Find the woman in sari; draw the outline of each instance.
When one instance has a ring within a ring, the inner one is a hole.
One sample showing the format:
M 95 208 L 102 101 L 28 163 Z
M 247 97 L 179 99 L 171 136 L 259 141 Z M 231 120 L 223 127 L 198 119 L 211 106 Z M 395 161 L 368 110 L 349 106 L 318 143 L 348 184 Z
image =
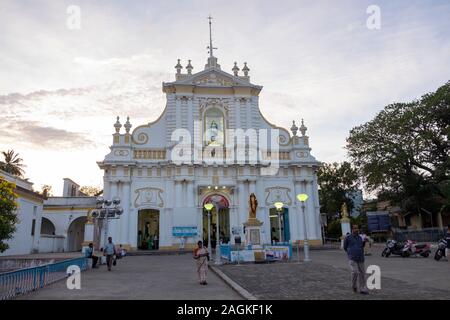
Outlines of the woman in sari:
M 206 279 L 208 267 L 209 253 L 206 247 L 204 247 L 202 241 L 198 241 L 198 246 L 194 251 L 194 257 L 197 261 L 197 271 L 199 279 L 199 283 L 202 285 L 207 285 Z

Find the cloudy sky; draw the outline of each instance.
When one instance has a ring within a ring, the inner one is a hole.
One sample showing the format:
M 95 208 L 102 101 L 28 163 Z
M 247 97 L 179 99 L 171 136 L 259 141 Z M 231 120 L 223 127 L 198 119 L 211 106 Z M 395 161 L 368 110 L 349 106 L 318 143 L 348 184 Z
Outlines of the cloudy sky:
M 365 1 L 359 0 L 343 1 L 154 1 L 96 0 L 82 1 L 0 0 L 0 150 L 15 149 L 27 164 L 26 175 L 39 191 L 42 184 L 52 184 L 55 196 L 62 191 L 62 178 L 69 177 L 83 185 L 102 186 L 102 173 L 96 165 L 109 151 L 116 116 L 129 116 L 134 127 L 156 119 L 164 109 L 165 100 L 160 83 L 174 80 L 176 59 L 191 59 L 195 71 L 201 71 L 207 59 L 208 29 L 207 16 L 212 13 L 214 44 L 219 48 L 216 53 L 223 70 L 230 72 L 235 60 L 241 68 L 244 61 L 248 62 L 252 82 L 264 86 L 260 100 L 261 112 L 272 122 L 289 129 L 293 120 L 305 119 L 314 155 L 321 161 L 341 161 L 345 159 L 345 139 L 351 128 L 369 120 L 390 102 L 411 100 L 436 89 L 450 79 L 450 1 Z M 371 5 L 378 5 L 381 15 L 380 29 L 368 29 L 366 21 L 372 15 L 366 9 Z M 78 30 L 72 9 L 75 4 L 80 10 L 80 26 Z

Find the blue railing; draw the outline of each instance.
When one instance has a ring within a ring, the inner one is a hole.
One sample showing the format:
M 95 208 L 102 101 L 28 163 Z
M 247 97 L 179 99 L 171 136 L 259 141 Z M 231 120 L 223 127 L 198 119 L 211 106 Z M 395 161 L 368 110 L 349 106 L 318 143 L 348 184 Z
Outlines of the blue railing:
M 88 268 L 88 259 L 84 257 L 80 257 L 50 264 L 34 267 L 27 268 L 0 274 L 0 300 L 4 300 L 11 299 L 15 297 L 29 292 L 34 291 L 47 285 L 68 277 L 67 270 L 69 266 L 77 265 L 82 272 Z

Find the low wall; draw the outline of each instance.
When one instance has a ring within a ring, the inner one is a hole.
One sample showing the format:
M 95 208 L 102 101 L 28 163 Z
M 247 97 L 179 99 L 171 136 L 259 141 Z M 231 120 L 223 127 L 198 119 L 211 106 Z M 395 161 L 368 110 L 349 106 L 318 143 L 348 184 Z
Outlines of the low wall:
M 40 240 L 39 243 L 39 253 L 64 252 L 64 247 L 65 237 L 63 236 L 53 235 L 49 235 L 41 234 Z
M 56 262 L 54 258 L 45 258 L 41 259 L 29 258 L 31 259 L 23 258 L 12 258 L 8 259 L 4 258 L 0 260 L 0 273 L 5 272 L 21 269 L 40 266 L 52 263 Z

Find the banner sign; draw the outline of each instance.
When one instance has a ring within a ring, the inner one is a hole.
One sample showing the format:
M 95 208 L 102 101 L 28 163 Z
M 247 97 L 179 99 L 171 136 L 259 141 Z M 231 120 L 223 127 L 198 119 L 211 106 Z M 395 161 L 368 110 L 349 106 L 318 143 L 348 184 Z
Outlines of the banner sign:
M 266 258 L 268 260 L 276 260 L 285 261 L 289 260 L 290 256 L 290 253 L 289 246 L 267 246 L 266 248 L 265 246 Z
M 193 237 L 197 236 L 197 226 L 179 226 L 177 227 L 173 227 L 173 236 L 176 237 Z
M 253 262 L 255 261 L 254 252 L 253 250 L 241 250 L 239 251 L 231 251 L 231 262 L 238 262 L 238 258 L 239 258 L 239 262 Z

